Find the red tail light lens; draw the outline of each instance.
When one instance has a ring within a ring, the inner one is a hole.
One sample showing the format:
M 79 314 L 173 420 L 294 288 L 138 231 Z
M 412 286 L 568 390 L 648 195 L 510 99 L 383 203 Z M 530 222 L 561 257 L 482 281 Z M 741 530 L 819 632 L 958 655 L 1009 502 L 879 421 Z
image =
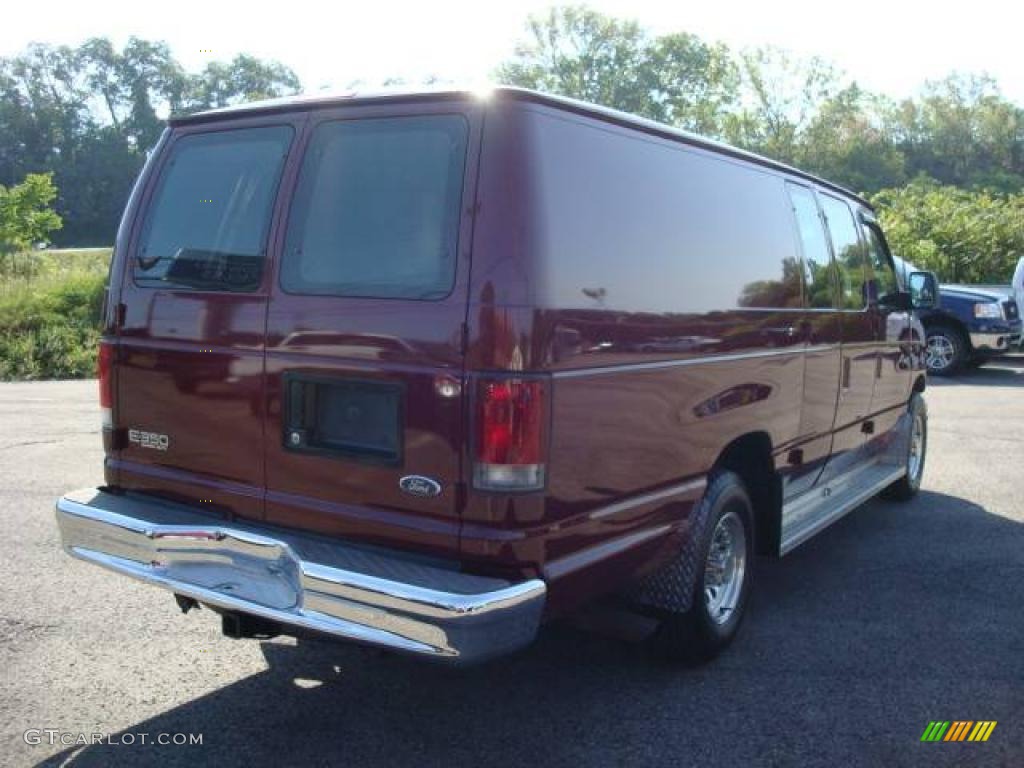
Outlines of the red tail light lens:
M 99 397 L 104 428 L 111 428 L 113 423 L 112 417 L 113 397 L 113 369 L 114 349 L 113 345 L 102 341 L 99 345 L 97 363 L 97 371 L 99 382 Z
M 542 379 L 483 379 L 478 382 L 477 397 L 474 485 L 478 488 L 489 490 L 514 491 L 535 490 L 543 487 L 546 461 L 547 381 Z

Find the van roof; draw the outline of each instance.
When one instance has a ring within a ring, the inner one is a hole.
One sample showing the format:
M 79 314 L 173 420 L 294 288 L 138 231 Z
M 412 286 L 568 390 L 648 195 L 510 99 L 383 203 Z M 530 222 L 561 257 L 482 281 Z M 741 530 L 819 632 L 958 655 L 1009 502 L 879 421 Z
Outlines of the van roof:
M 863 197 L 844 187 L 794 167 L 716 140 L 618 110 L 578 100 L 513 86 L 500 85 L 484 89 L 458 88 L 449 87 L 387 90 L 371 92 L 348 91 L 298 95 L 257 101 L 185 115 L 171 116 L 170 125 L 187 125 L 217 120 L 224 118 L 293 111 L 297 109 L 316 109 L 364 103 L 376 103 L 465 99 L 503 98 L 537 103 L 705 148 L 804 179 L 845 195 L 872 210 L 873 206 Z

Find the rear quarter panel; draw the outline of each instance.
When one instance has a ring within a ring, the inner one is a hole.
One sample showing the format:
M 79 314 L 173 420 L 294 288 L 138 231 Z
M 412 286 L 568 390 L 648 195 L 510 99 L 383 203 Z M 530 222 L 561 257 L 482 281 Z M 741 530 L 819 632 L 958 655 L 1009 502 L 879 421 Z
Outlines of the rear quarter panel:
M 798 438 L 803 382 L 803 310 L 746 310 L 714 303 L 700 272 L 701 253 L 686 254 L 673 247 L 672 235 L 685 212 L 667 191 L 673 179 L 658 170 L 667 150 L 705 156 L 705 151 L 587 121 L 530 104 L 498 103 L 487 116 L 468 314 L 470 371 L 544 371 L 552 374 L 550 477 L 546 493 L 511 497 L 471 492 L 464 516 L 462 553 L 469 561 L 489 559 L 543 574 L 552 582 L 551 601 L 568 605 L 659 564 L 674 551 L 686 531 L 690 511 L 703 492 L 705 474 L 728 442 L 754 428 L 767 432 L 779 454 Z M 763 259 L 774 264 L 797 253 L 791 231 L 774 229 L 775 240 L 764 246 Z M 781 178 L 768 175 L 762 183 L 778 186 L 777 208 L 764 212 L 766 228 L 789 227 Z M 676 255 L 683 266 L 662 272 L 654 265 Z M 615 223 L 624 220 L 636 223 L 623 232 Z M 618 275 L 606 285 L 597 275 Z

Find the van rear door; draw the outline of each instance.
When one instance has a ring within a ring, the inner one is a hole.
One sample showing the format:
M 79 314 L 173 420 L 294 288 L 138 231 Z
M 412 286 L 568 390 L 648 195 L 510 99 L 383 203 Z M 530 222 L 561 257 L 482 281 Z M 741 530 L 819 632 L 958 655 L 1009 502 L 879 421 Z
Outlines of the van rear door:
M 112 461 L 118 486 L 162 494 L 250 518 L 261 518 L 264 477 L 262 450 L 265 316 L 271 276 L 267 256 L 279 187 L 290 151 L 300 133 L 301 121 L 278 117 L 178 126 L 156 160 L 155 178 L 148 182 L 122 276 L 115 418 L 120 452 Z
M 283 236 L 281 255 L 269 303 L 267 331 L 268 418 L 265 435 L 267 478 L 266 517 L 271 522 L 374 543 L 449 555 L 457 553 L 464 410 L 463 343 L 469 266 L 468 255 L 479 122 L 472 109 L 454 101 L 358 105 L 313 113 Z

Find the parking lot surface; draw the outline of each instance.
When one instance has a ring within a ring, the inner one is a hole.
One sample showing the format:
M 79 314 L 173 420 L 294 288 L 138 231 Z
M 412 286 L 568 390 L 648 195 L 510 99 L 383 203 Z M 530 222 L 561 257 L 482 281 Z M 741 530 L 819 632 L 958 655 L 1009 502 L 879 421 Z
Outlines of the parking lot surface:
M 735 645 L 714 663 L 701 669 L 673 668 L 653 661 L 636 644 L 566 623 L 548 626 L 534 646 L 516 656 L 470 670 L 446 670 L 349 646 L 291 641 L 235 641 L 221 637 L 216 616 L 207 610 L 181 616 L 170 595 L 72 560 L 62 553 L 52 511 L 54 499 L 66 490 L 101 482 L 101 457 L 95 382 L 0 384 L 0 763 L 14 765 L 404 765 L 427 766 L 614 765 L 1024 765 L 1024 356 L 929 385 L 930 437 L 923 492 L 911 504 L 871 501 L 784 559 L 759 563 L 751 613 Z M 931 720 L 997 720 L 987 743 L 920 743 L 921 735 Z M 160 735 L 200 735 L 202 745 L 157 745 Z M 87 746 L 60 743 L 97 733 L 110 735 L 105 743 Z

